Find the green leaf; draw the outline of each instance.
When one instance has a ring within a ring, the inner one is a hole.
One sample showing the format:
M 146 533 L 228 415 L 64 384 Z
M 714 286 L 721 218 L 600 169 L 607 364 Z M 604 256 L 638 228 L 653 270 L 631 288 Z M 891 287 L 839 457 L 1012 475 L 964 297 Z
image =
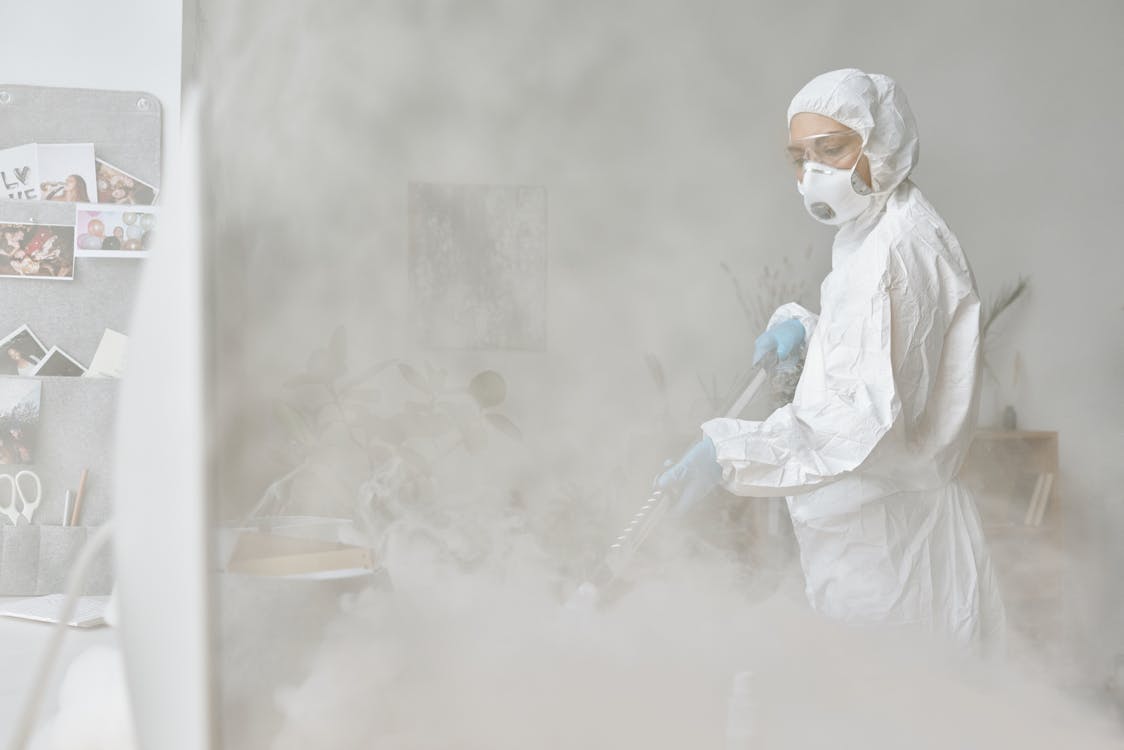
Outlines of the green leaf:
M 381 372 L 397 361 L 394 359 L 388 359 L 365 367 L 352 377 L 343 386 L 343 392 L 368 380 Z
M 428 395 L 432 393 L 427 382 L 416 369 L 406 363 L 400 363 L 398 367 L 402 376 L 409 384 Z
M 283 401 L 274 400 L 274 413 L 285 429 L 292 441 L 307 445 L 314 442 L 314 435 L 303 414 L 293 406 Z
M 663 368 L 659 360 L 654 354 L 645 353 L 645 361 L 651 376 L 656 386 L 662 393 L 666 388 L 666 382 Z
M 411 415 L 430 413 L 432 410 L 427 402 L 410 401 L 406 401 L 403 405 L 404 412 Z
M 322 429 L 329 426 L 346 421 L 346 417 L 342 416 L 337 406 L 333 403 L 329 403 L 321 406 L 316 410 L 315 424 Z
M 429 463 L 423 455 L 407 446 L 402 445 L 397 447 L 398 454 L 408 463 L 416 469 L 426 474 L 431 473 L 431 468 Z
M 358 402 L 352 402 L 347 405 L 346 412 L 347 416 L 346 421 L 350 424 L 356 424 L 360 425 L 365 424 L 373 417 L 373 413 L 369 410 L 365 404 Z
M 474 454 L 480 453 L 487 446 L 487 435 L 481 423 L 476 421 L 459 426 L 463 441 L 469 453 Z
M 484 415 L 484 419 L 494 428 L 511 438 L 517 441 L 523 441 L 523 435 L 517 426 L 508 418 L 502 414 L 494 413 L 489 413 Z
M 333 377 L 330 355 L 327 350 L 323 348 L 318 348 L 311 353 L 308 359 L 306 369 L 306 376 L 312 378 L 317 379 L 321 382 L 328 383 Z
M 1029 281 L 1026 277 L 1020 276 L 1012 286 L 1002 289 L 998 295 L 986 307 L 981 328 L 981 338 L 986 340 L 988 332 L 996 321 L 1021 298 L 1028 289 Z
M 408 438 L 399 420 L 387 419 L 372 415 L 372 417 L 363 421 L 362 426 L 373 436 L 389 444 L 396 445 Z
M 392 418 L 401 433 L 407 438 L 430 438 L 442 435 L 454 429 L 454 423 L 444 415 L 436 414 L 400 414 Z
M 482 408 L 489 408 L 502 404 L 506 398 L 507 387 L 504 378 L 497 372 L 490 370 L 485 370 L 473 377 L 468 386 L 468 392 Z
M 434 392 L 439 392 L 444 389 L 447 381 L 448 371 L 443 368 L 436 368 L 431 374 L 430 381 Z
M 357 387 L 348 389 L 345 393 L 346 400 L 365 404 L 375 404 L 381 402 L 382 393 L 380 389 L 372 388 Z
M 386 446 L 381 444 L 368 444 L 368 456 L 375 465 L 381 465 L 390 459 L 393 454 L 392 450 Z

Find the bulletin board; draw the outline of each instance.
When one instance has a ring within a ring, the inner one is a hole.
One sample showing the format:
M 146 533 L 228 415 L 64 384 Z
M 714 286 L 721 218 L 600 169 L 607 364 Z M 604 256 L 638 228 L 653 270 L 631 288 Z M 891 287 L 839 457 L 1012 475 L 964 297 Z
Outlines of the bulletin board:
M 159 100 L 147 93 L 0 84 L 0 150 L 31 143 L 94 143 L 95 156 L 159 189 L 161 182 L 162 116 Z M 0 465 L 0 471 L 11 473 L 22 468 L 34 470 L 42 480 L 42 500 L 34 522 L 41 524 L 62 524 L 66 489 L 76 489 L 83 469 L 90 469 L 80 524 L 94 527 L 112 515 L 114 423 L 119 379 L 76 377 L 41 377 L 40 418 L 34 458 L 29 466 Z M 89 363 L 106 328 L 127 334 L 144 259 L 75 258 L 73 280 L 0 277 L 0 337 L 26 324 L 47 347 L 57 346 L 83 364 Z M 0 224 L 9 223 L 75 226 L 76 203 L 61 201 L 29 200 L 0 200 Z

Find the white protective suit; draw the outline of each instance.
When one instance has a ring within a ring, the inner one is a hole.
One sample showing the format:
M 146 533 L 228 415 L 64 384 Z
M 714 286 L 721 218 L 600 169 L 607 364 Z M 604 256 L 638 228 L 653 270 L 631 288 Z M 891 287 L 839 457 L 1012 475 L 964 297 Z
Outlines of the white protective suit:
M 876 197 L 861 215 L 840 227 L 832 248 L 832 270 L 822 283 L 819 317 L 793 303 L 778 308 L 769 326 L 795 316 L 808 333 L 806 362 L 792 403 L 773 412 L 764 422 L 716 418 L 702 427 L 714 442 L 726 489 L 746 496 L 786 496 L 799 546 L 809 601 L 823 615 L 849 623 L 914 626 L 944 634 L 959 642 L 997 643 L 1004 629 L 1004 611 L 972 494 L 956 479 L 976 422 L 981 370 L 980 303 L 971 270 L 954 234 L 908 177 L 918 158 L 918 134 L 908 103 L 890 78 L 850 69 L 817 76 L 795 96 L 787 115 L 812 111 L 855 129 L 863 138 Z

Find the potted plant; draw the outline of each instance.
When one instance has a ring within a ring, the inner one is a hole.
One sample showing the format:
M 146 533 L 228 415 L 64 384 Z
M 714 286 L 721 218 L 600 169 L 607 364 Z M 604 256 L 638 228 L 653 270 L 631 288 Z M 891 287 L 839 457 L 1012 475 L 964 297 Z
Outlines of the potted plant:
M 312 352 L 304 371 L 285 380 L 286 396 L 273 403 L 281 438 L 273 456 L 284 469 L 238 526 L 242 529 L 289 538 L 297 536 L 369 550 L 373 567 L 384 567 L 396 537 L 408 532 L 448 540 L 449 513 L 436 500 L 434 483 L 442 466 L 458 454 L 477 455 L 495 434 L 519 441 L 520 430 L 500 409 L 506 398 L 507 384 L 502 375 L 492 370 L 479 371 L 466 382 L 454 382 L 447 370 L 426 363 L 416 364 L 393 358 L 354 370 L 349 363 L 346 329 L 337 327 L 326 344 Z M 446 541 L 443 552 L 470 558 L 472 553 Z

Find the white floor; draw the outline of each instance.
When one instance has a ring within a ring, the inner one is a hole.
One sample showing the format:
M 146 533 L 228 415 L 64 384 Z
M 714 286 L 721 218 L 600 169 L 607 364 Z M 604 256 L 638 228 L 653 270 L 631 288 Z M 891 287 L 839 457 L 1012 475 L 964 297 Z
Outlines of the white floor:
M 29 687 L 51 633 L 52 625 L 0 617 L 0 746 L 6 746 L 17 716 L 23 707 L 25 692 Z M 93 629 L 69 629 L 53 675 L 47 701 L 39 717 L 41 722 L 54 713 L 57 706 L 58 687 L 66 670 L 77 656 L 93 645 L 116 645 L 116 630 L 105 627 Z M 15 599 L 0 597 L 0 605 Z

